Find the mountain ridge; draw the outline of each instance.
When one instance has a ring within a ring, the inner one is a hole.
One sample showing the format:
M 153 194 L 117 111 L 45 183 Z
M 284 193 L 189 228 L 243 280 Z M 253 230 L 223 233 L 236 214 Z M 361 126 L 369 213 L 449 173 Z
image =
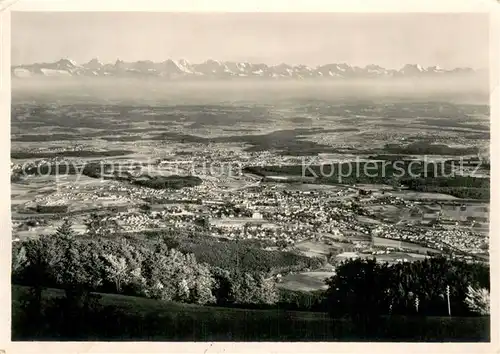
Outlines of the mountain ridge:
M 159 62 L 154 62 L 150 60 L 143 60 L 128 62 L 118 59 L 113 63 L 102 63 L 97 57 L 83 64 L 79 64 L 68 58 L 61 58 L 60 60 L 50 63 L 37 63 L 11 66 L 12 78 L 27 78 L 37 76 L 69 77 L 74 76 L 103 77 L 131 77 L 135 76 L 158 77 L 169 79 L 209 78 L 241 78 L 298 79 L 323 78 L 338 79 L 371 78 L 426 77 L 447 77 L 455 75 L 472 75 L 485 71 L 464 67 L 446 70 L 436 66 L 424 67 L 418 64 L 406 64 L 400 69 L 387 69 L 375 64 L 369 64 L 364 67 L 354 66 L 344 63 L 333 63 L 321 65 L 314 67 L 300 64 L 294 65 L 283 63 L 276 65 L 270 65 L 259 63 L 228 61 L 220 61 L 209 59 L 201 63 L 194 64 L 184 59 L 177 60 L 169 59 Z

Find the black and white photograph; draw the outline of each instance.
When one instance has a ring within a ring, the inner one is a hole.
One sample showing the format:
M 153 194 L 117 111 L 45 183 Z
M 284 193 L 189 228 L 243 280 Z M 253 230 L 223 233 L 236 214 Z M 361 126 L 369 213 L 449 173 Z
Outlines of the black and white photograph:
M 202 342 L 490 342 L 490 104 L 490 15 L 486 12 L 453 13 L 215 12 L 80 12 L 12 11 L 10 61 L 10 132 L 11 304 L 11 341 Z

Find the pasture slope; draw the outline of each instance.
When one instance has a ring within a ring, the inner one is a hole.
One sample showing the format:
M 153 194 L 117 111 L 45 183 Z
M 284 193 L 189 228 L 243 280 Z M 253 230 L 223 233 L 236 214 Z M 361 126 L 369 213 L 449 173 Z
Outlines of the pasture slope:
M 355 326 L 351 321 L 344 319 L 331 319 L 326 313 L 314 312 L 287 311 L 278 309 L 258 310 L 189 305 L 121 295 L 101 294 L 100 303 L 106 311 L 106 315 L 88 319 L 86 332 L 72 338 L 62 337 L 53 332 L 57 323 L 46 322 L 36 338 L 27 338 L 19 335 L 18 318 L 20 310 L 20 298 L 28 289 L 24 287 L 12 286 L 12 340 L 106 340 L 191 341 L 375 341 L 418 341 L 489 342 L 490 322 L 489 317 L 473 317 L 467 318 L 445 317 L 385 317 L 376 320 L 376 324 L 369 334 Z M 63 291 L 55 289 L 45 289 L 43 295 L 44 301 L 63 296 Z

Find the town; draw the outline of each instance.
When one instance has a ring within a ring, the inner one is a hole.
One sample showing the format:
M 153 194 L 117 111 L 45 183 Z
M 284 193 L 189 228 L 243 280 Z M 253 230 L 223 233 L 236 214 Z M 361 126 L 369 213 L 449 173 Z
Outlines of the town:
M 202 183 L 196 186 L 177 189 L 153 189 L 110 178 L 98 179 L 72 174 L 41 176 L 36 174 L 23 176 L 23 183 L 33 183 L 38 179 L 45 179 L 44 187 L 48 190 L 23 203 L 17 203 L 14 194 L 13 237 L 17 240 L 47 232 L 47 220 L 61 220 L 69 213 L 77 221 L 76 230 L 86 233 L 85 217 L 92 212 L 100 214 L 110 233 L 122 232 L 131 233 L 155 230 L 168 230 L 181 233 L 201 232 L 211 237 L 235 240 L 251 239 L 261 241 L 269 249 L 289 250 L 324 258 L 331 262 L 348 257 L 374 258 L 382 262 L 394 262 L 428 257 L 434 254 L 446 254 L 465 259 L 488 261 L 488 239 L 489 205 L 485 202 L 469 200 L 465 201 L 448 196 L 410 191 L 388 185 L 347 185 L 343 184 L 325 185 L 303 181 L 282 183 L 279 176 L 266 178 L 244 172 L 241 166 L 277 165 L 298 164 L 302 157 L 282 157 L 268 152 L 237 155 L 231 150 L 205 148 L 185 153 L 177 159 L 173 157 L 133 163 L 127 160 L 113 158 L 98 160 L 100 164 L 134 172 L 139 177 L 145 174 L 162 176 L 182 173 L 201 177 Z M 57 162 L 62 166 L 77 166 L 77 172 L 85 162 L 80 159 L 63 159 L 56 157 L 10 165 L 13 175 L 23 169 L 33 170 Z M 18 198 L 23 200 L 27 197 L 20 194 Z M 207 169 L 207 161 L 213 164 Z M 57 227 L 57 222 L 50 227 Z

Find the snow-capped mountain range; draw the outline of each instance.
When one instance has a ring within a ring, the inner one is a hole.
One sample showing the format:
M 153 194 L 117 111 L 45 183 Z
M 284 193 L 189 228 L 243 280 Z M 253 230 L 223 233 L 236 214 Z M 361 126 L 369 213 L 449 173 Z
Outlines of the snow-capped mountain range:
M 309 67 L 305 65 L 291 65 L 285 64 L 271 65 L 242 62 L 220 61 L 210 59 L 200 64 L 193 64 L 183 59 L 177 61 L 170 59 L 160 62 L 154 62 L 147 60 L 132 62 L 117 60 L 113 63 L 102 63 L 96 57 L 85 64 L 79 64 L 70 59 L 64 58 L 52 63 L 36 63 L 28 65 L 12 66 L 12 78 L 25 78 L 41 76 L 53 76 L 57 77 L 66 76 L 108 77 L 158 77 L 168 79 L 199 78 L 217 79 L 230 78 L 262 78 L 277 79 L 281 78 L 298 79 L 323 78 L 338 79 L 363 78 L 419 77 L 439 77 L 454 75 L 474 74 L 479 72 L 469 68 L 458 68 L 451 70 L 445 70 L 435 66 L 425 68 L 417 64 L 408 64 L 397 70 L 384 68 L 380 66 L 371 64 L 364 67 L 352 66 L 344 63 L 336 64 L 327 64 L 314 67 Z

